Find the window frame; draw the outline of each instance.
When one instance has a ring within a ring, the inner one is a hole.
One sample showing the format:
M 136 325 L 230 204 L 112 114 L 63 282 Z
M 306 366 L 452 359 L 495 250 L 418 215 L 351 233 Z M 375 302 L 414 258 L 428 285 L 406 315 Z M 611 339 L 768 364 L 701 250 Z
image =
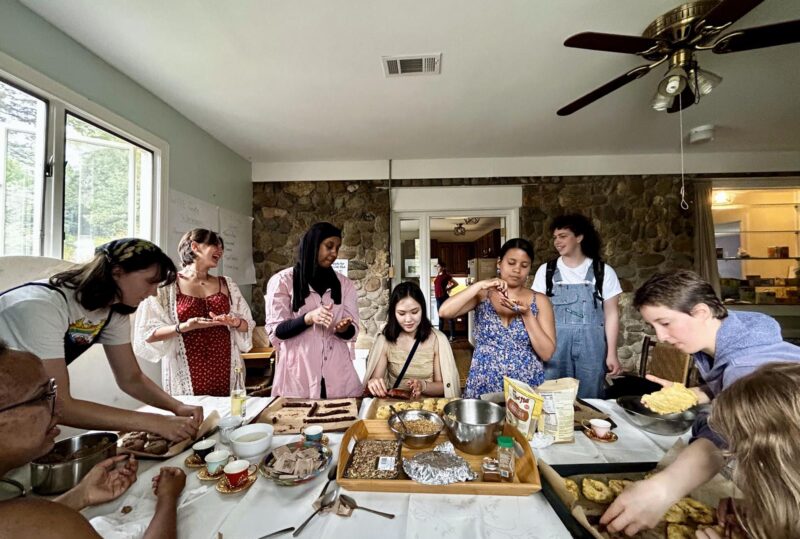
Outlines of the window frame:
M 153 153 L 153 178 L 150 222 L 148 227 L 151 233 L 147 238 L 163 248 L 167 239 L 167 221 L 169 182 L 169 146 L 166 141 L 128 120 L 8 55 L 0 51 L 0 79 L 9 84 L 46 102 L 47 108 L 44 183 L 44 197 L 42 215 L 41 256 L 63 259 L 65 166 L 54 166 L 65 161 L 66 123 L 68 113 L 141 147 Z

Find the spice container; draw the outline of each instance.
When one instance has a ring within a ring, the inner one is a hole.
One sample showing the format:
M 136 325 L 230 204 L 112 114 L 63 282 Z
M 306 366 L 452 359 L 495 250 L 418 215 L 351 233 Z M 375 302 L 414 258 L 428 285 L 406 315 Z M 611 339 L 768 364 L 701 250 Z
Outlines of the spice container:
M 515 465 L 514 442 L 512 437 L 506 436 L 501 436 L 497 438 L 498 447 L 497 452 L 497 457 L 499 472 L 502 481 L 507 482 L 513 482 L 515 473 Z
M 482 465 L 482 482 L 501 482 L 501 478 L 499 470 L 499 465 L 497 460 L 490 457 L 484 457 Z

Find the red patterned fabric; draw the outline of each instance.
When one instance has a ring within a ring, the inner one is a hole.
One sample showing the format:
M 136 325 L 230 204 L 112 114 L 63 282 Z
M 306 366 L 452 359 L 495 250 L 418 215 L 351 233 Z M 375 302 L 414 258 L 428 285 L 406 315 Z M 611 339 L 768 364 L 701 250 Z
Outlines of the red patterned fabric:
M 231 352 L 230 331 L 226 325 L 184 332 L 182 336 L 187 357 L 194 395 L 228 396 L 230 392 Z M 193 317 L 210 317 L 211 312 L 217 315 L 230 313 L 230 300 L 221 290 L 222 281 L 220 278 L 220 291 L 205 298 L 200 298 L 183 294 L 178 284 L 177 308 L 179 322 L 184 322 Z

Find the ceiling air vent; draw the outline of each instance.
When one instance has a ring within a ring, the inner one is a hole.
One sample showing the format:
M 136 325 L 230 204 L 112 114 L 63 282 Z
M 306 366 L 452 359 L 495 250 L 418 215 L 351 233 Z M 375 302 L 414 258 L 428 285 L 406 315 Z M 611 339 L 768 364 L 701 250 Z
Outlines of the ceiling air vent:
M 385 75 L 387 77 L 414 75 L 439 74 L 441 67 L 441 53 L 436 54 L 422 55 L 386 56 L 382 57 L 382 61 Z

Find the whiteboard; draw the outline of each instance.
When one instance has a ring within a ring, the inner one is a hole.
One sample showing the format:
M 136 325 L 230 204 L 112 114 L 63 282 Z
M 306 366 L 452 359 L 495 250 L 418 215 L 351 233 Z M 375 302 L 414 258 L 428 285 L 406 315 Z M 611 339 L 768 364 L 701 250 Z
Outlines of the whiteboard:
M 225 275 L 240 285 L 256 284 L 256 276 L 252 253 L 252 229 L 253 217 L 242 215 L 220 207 L 219 211 L 220 225 L 219 232 L 223 239 L 225 248 L 223 258 L 224 269 Z
M 220 229 L 219 209 L 217 206 L 176 190 L 170 189 L 169 198 L 168 231 L 167 244 L 164 248 L 178 268 L 182 267 L 177 251 L 180 240 L 185 233 L 194 228 L 203 228 L 215 231 Z M 217 271 L 220 275 L 223 269 L 219 267 Z M 227 238 L 223 237 L 227 246 Z

